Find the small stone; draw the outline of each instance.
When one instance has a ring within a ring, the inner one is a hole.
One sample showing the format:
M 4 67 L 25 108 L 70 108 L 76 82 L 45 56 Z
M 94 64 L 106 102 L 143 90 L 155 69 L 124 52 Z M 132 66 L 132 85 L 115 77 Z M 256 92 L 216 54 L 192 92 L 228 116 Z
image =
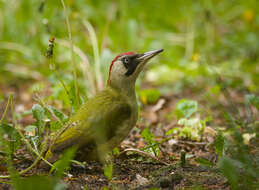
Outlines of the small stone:
M 170 139 L 168 142 L 169 145 L 173 145 L 178 143 L 178 141 L 174 139 Z
M 15 107 L 15 111 L 19 113 L 21 113 L 25 111 L 25 108 L 23 104 L 19 104 Z
M 149 183 L 149 180 L 147 178 L 140 176 L 142 175 L 136 174 L 136 177 L 138 184 L 142 186 L 143 185 L 145 185 Z

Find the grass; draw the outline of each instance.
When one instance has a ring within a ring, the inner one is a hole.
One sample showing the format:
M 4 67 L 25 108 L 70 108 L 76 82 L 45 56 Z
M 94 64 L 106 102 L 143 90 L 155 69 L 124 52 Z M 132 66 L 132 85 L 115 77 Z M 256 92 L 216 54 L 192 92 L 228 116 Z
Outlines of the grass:
M 44 111 L 44 117 L 39 119 L 45 126 L 47 122 L 43 119 L 49 118 L 51 126 L 62 129 L 65 125 L 61 117 L 50 108 L 49 104 L 56 106 L 60 104 L 58 111 L 73 114 L 83 101 L 92 96 L 104 87 L 110 62 L 116 54 L 132 50 L 142 52 L 154 49 L 165 48 L 164 54 L 150 66 L 141 81 L 156 88 L 159 93 L 159 98 L 165 96 L 168 91 L 170 95 L 181 96 L 189 90 L 195 93 L 203 92 L 202 103 L 207 105 L 206 112 L 213 113 L 215 108 L 222 99 L 228 100 L 218 107 L 225 120 L 224 126 L 226 134 L 230 133 L 235 140 L 227 142 L 245 152 L 236 157 L 234 151 L 229 155 L 224 155 L 221 162 L 221 171 L 229 180 L 234 188 L 239 189 L 232 181 L 233 177 L 225 168 L 239 167 L 246 172 L 245 179 L 253 179 L 254 175 L 250 170 L 251 166 L 242 156 L 247 155 L 249 159 L 253 157 L 242 141 L 234 138 L 234 134 L 256 134 L 257 118 L 254 114 L 258 106 L 258 64 L 259 55 L 258 34 L 258 2 L 254 0 L 244 2 L 240 0 L 236 2 L 228 1 L 216 2 L 172 1 L 168 0 L 158 3 L 153 0 L 148 2 L 135 0 L 115 2 L 105 1 L 90 1 L 86 3 L 81 1 L 66 1 L 62 0 L 57 2 L 46 1 L 38 2 L 32 0 L 18 1 L 10 0 L 10 2 L 0 1 L 0 86 L 7 87 L 28 81 L 36 84 L 43 83 L 51 90 L 49 98 L 37 96 L 37 100 Z M 13 95 L 10 95 L 0 120 L 0 124 L 8 124 L 7 116 L 10 109 L 12 114 L 11 122 L 25 145 L 35 158 L 32 164 L 27 168 L 19 172 L 19 175 L 23 175 L 32 169 L 43 158 L 44 146 L 39 146 L 41 142 L 36 142 L 36 147 L 32 146 L 32 140 L 23 135 L 23 126 L 21 126 L 14 110 Z M 54 57 L 48 60 L 44 57 L 44 53 L 47 48 L 48 39 L 53 36 L 55 40 Z M 164 139 L 159 142 L 154 141 L 154 136 L 150 133 L 151 139 L 148 147 L 158 146 L 171 138 Z M 147 92 L 140 90 L 140 81 L 137 86 L 137 91 L 140 98 Z M 22 79 L 18 73 L 21 67 L 27 69 Z M 236 99 L 241 98 L 243 102 L 237 103 L 233 100 L 233 93 Z M 246 105 L 245 112 L 240 111 L 244 101 Z M 246 96 L 254 96 L 253 100 L 245 101 Z M 235 160 L 232 164 L 238 162 L 239 166 L 231 165 L 230 160 Z M 32 77 L 31 71 L 36 72 L 38 77 Z M 0 97 L 7 98 L 4 92 L 0 92 Z M 208 116 L 199 110 L 196 114 Z M 49 137 L 44 136 L 43 141 L 44 145 Z M 238 179 L 240 173 L 236 172 L 234 177 Z M 46 65 L 55 65 L 54 70 Z M 11 176 L 7 175 L 0 178 L 8 178 Z M 213 119 L 209 122 L 213 124 Z M 224 149 L 228 146 L 224 144 Z
M 66 6 L 64 2 L 64 0 L 61 0 L 62 5 L 63 7 L 66 20 L 66 22 L 68 33 L 69 40 L 70 44 L 71 58 L 72 63 L 73 67 L 74 84 L 76 97 L 77 106 L 79 107 L 80 105 L 80 98 L 78 86 L 77 75 L 77 69 L 74 56 L 74 48 L 73 44 L 71 28 L 68 15 L 66 8 Z

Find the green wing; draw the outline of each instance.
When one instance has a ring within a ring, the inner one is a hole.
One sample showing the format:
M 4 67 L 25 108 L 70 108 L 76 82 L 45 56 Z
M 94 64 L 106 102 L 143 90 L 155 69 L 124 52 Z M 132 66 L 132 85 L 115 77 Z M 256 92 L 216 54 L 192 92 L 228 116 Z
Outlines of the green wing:
M 101 144 L 107 141 L 111 138 L 116 135 L 116 130 L 120 125 L 125 120 L 129 119 L 131 114 L 131 109 L 127 102 L 112 89 L 108 88 L 98 94 L 93 98 L 88 100 L 78 111 L 71 119 L 68 126 L 66 128 L 56 140 L 54 144 L 50 149 L 54 152 L 58 152 L 63 150 L 74 145 L 81 146 L 86 146 L 92 144 Z

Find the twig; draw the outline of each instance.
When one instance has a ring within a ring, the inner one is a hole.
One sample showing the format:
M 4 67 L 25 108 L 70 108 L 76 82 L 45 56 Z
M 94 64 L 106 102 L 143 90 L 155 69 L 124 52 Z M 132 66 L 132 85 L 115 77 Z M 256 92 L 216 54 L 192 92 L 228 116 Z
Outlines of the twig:
M 64 1 L 65 0 L 61 0 L 62 5 L 64 10 L 65 18 L 66 16 L 66 22 L 68 33 L 69 40 L 70 42 L 70 46 L 72 61 L 73 68 L 74 82 L 76 98 L 77 102 L 77 106 L 79 107 L 80 105 L 80 101 L 78 85 L 77 76 L 75 61 L 74 55 L 73 44 L 72 36 L 71 32 L 71 28 L 69 20 L 68 15 Z
M 132 148 L 128 148 L 124 150 L 117 156 L 119 156 L 123 154 L 123 153 L 128 152 L 130 151 L 135 152 L 142 155 L 150 158 L 154 160 L 158 161 L 158 162 L 168 166 L 169 165 L 171 165 L 167 163 L 148 153 L 140 150 L 138 149 Z
M 205 145 L 208 143 L 204 142 L 198 142 L 186 141 L 182 141 L 178 140 L 176 141 L 183 144 L 192 145 L 202 145 L 200 146 Z
M 12 94 L 10 94 L 8 98 L 8 101 L 3 114 L 1 118 L 0 123 L 2 123 L 6 115 L 10 105 L 10 102 L 12 98 Z

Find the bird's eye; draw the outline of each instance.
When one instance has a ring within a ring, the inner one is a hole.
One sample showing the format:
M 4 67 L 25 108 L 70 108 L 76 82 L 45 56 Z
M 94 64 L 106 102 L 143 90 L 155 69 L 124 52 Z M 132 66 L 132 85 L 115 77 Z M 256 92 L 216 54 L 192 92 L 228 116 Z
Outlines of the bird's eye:
M 128 62 L 129 64 L 129 58 L 125 57 L 123 60 L 123 62 L 127 64 Z

